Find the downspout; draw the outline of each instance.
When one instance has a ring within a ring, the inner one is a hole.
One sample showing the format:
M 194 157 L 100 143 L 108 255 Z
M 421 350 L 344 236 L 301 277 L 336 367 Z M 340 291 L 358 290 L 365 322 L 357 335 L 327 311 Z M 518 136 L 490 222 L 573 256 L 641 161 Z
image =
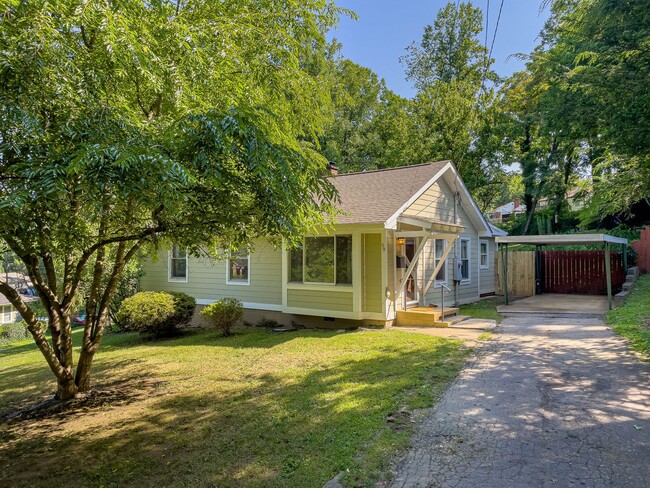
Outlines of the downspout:
M 459 249 L 458 247 L 459 243 L 459 239 L 456 239 L 454 243 L 454 268 L 453 272 L 454 282 L 454 306 L 458 308 L 458 290 L 459 282 L 455 278 L 455 267 L 458 262 L 459 258 Z M 459 224 L 458 219 L 458 212 L 459 194 L 457 189 L 454 194 L 454 222 L 457 226 Z

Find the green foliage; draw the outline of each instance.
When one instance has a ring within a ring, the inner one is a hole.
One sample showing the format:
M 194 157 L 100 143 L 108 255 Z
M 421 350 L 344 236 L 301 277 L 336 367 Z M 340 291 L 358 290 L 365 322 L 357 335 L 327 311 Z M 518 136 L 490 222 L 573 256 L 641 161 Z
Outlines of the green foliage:
M 642 275 L 637 282 L 635 287 L 626 301 L 623 305 L 611 311 L 607 312 L 606 317 L 607 323 L 610 324 L 615 332 L 627 338 L 630 342 L 632 347 L 646 356 L 650 358 L 650 275 Z
M 504 92 L 507 110 L 513 117 L 514 136 L 518 143 L 526 188 L 525 202 L 529 213 L 535 210 L 534 204 L 544 195 L 555 200 L 559 214 L 567 189 L 576 182 L 571 178 L 589 172 L 593 186 L 593 195 L 581 213 L 582 226 L 596 224 L 608 215 L 630 216 L 632 205 L 650 197 L 650 125 L 644 122 L 650 119 L 650 93 L 647 89 L 647 81 L 650 74 L 650 32 L 647 28 L 650 17 L 650 0 L 627 2 L 609 0 L 588 0 L 580 1 L 552 0 L 551 15 L 541 35 L 541 43 L 530 56 L 526 71 L 514 75 Z
M 159 337 L 173 334 L 177 328 L 190 322 L 195 308 L 195 299 L 183 293 L 153 292 L 139 292 L 123 301 L 117 315 L 119 321 L 125 329 L 153 335 Z
M 10 323 L 0 325 L 0 345 L 10 344 L 11 343 L 20 341 L 31 338 L 31 334 L 28 330 L 24 321 L 20 321 L 22 322 Z
M 412 81 L 416 89 L 421 92 L 432 86 L 437 82 L 448 83 L 455 81 L 468 81 L 474 85 L 480 85 L 488 68 L 487 49 L 478 39 L 482 26 L 483 16 L 480 8 L 472 6 L 471 2 L 464 3 L 448 2 L 438 13 L 432 25 L 426 25 L 420 43 L 413 42 L 407 49 L 407 54 L 400 59 L 406 67 L 406 78 Z M 494 74 L 490 72 L 490 77 L 494 79 Z
M 204 307 L 201 311 L 201 315 L 214 326 L 222 332 L 223 336 L 230 336 L 232 328 L 240 321 L 243 316 L 243 307 L 240 301 L 236 299 L 227 297 Z
M 72 395 L 74 382 L 89 389 L 88 369 L 102 338 L 109 306 L 127 264 L 142 250 L 149 251 L 171 242 L 188 247 L 193 253 L 230 246 L 241 247 L 260 235 L 295 239 L 332 217 L 335 191 L 324 176 L 325 159 L 316 152 L 317 136 L 329 121 L 331 97 L 325 69 L 326 34 L 344 11 L 322 0 L 187 2 L 124 0 L 119 2 L 37 1 L 2 3 L 0 10 L 0 240 L 22 259 L 50 316 L 63 318 L 48 324 L 57 340 L 47 345 L 45 336 L 38 342 L 60 384 Z M 65 322 L 82 299 L 86 308 L 88 337 L 80 350 L 84 360 L 73 361 L 70 334 Z M 34 326 L 37 317 L 24 317 Z M 12 290 L 0 284 L 5 296 Z
M 109 305 L 109 313 L 111 321 L 110 328 L 111 332 L 121 332 L 125 330 L 125 326 L 121 324 L 118 318 L 118 313 L 122 303 L 125 299 L 132 296 L 140 291 L 140 280 L 144 274 L 142 267 L 139 261 L 132 261 L 125 266 L 125 269 L 119 282 L 115 293 Z

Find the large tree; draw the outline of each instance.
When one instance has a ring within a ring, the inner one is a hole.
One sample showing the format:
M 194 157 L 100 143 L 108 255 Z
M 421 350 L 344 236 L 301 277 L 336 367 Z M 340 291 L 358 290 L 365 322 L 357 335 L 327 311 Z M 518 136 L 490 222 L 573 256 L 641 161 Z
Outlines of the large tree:
M 47 323 L 41 322 L 11 285 L 0 279 L 0 290 L 20 312 L 57 381 L 57 399 L 67 399 L 89 390 L 91 366 L 106 327 L 110 303 L 126 266 L 140 250 L 174 242 L 196 253 L 216 247 L 243 246 L 259 235 L 292 238 L 324 220 L 335 194 L 323 175 L 325 161 L 312 148 L 330 110 L 329 91 L 318 70 L 326 30 L 336 22 L 341 10 L 322 0 L 194 1 L 190 0 L 44 1 L 4 1 L 0 7 L 0 241 L 23 261 L 47 314 Z M 80 357 L 74 361 L 70 316 L 81 293 L 86 315 Z
M 551 16 L 542 32 L 540 45 L 531 54 L 525 71 L 514 76 L 504 95 L 519 106 L 514 112 L 521 128 L 522 160 L 528 192 L 525 199 L 531 213 L 534 209 L 535 197 L 541 189 L 555 202 L 556 213 L 560 212 L 568 185 L 582 167 L 591 167 L 593 195 L 583 214 L 584 224 L 595 223 L 609 214 L 629 214 L 634 203 L 650 199 L 650 93 L 647 88 L 650 65 L 649 43 L 650 1 L 584 0 L 554 0 L 548 2 L 551 6 Z
M 501 161 L 499 115 L 496 111 L 496 96 L 494 85 L 498 80 L 491 68 L 492 62 L 487 48 L 480 41 L 478 37 L 483 28 L 483 16 L 480 8 L 475 7 L 469 2 L 450 2 L 439 10 L 433 24 L 425 27 L 421 40 L 410 45 L 401 60 L 406 69 L 406 76 L 417 90 L 413 103 L 413 111 L 422 151 L 421 160 L 451 159 L 457 165 L 460 175 L 471 190 L 484 187 L 492 180 L 493 170 Z

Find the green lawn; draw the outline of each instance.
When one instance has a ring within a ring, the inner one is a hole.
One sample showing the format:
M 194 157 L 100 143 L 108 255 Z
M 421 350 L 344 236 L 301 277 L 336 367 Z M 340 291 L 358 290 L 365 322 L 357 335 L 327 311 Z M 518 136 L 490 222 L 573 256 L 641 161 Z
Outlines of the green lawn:
M 642 275 L 637 282 L 635 287 L 624 304 L 606 314 L 606 320 L 612 327 L 615 332 L 625 337 L 630 341 L 632 348 L 640 352 L 646 356 L 650 356 L 650 275 Z
M 496 309 L 499 305 L 503 305 L 505 301 L 504 297 L 500 296 L 493 296 L 484 298 L 477 302 L 465 305 L 461 305 L 459 308 L 459 314 L 477 318 L 489 319 L 499 321 L 500 317 Z
M 175 486 L 263 487 L 320 487 L 340 471 L 348 470 L 347 485 L 370 486 L 380 476 L 397 450 L 406 446 L 413 430 L 408 414 L 389 414 L 431 405 L 459 370 L 467 353 L 457 341 L 391 330 L 362 332 L 309 331 L 275 334 L 259 329 L 246 329 L 229 338 L 221 338 L 213 331 L 194 332 L 179 338 L 147 343 L 134 334 L 108 336 L 96 360 L 95 381 L 99 387 L 127 393 L 93 407 L 46 419 L 0 424 L 0 486 L 168 486 L 172 479 Z M 0 348 L 0 411 L 38 400 L 52 391 L 53 381 L 40 354 L 29 341 Z

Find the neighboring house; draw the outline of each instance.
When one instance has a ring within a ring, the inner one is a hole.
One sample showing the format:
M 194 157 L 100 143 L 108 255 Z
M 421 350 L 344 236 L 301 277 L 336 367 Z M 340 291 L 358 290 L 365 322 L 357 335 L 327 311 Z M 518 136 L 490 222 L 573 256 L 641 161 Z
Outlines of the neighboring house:
M 143 290 L 183 291 L 195 297 L 198 305 L 203 306 L 225 297 L 234 297 L 244 302 L 246 320 L 253 321 L 262 317 L 284 323 L 294 321 L 306 326 L 347 326 L 368 323 L 384 325 L 392 323 L 398 311 L 411 306 L 439 304 L 443 292 L 446 305 L 474 302 L 483 294 L 494 292 L 495 233 L 503 233 L 487 224 L 451 162 L 434 163 L 335 176 L 330 180 L 338 190 L 344 215 L 339 217 L 332 231 L 304 237 L 302 245 L 295 249 L 275 248 L 266 241 L 258 241 L 250 252 L 233 253 L 224 263 L 191 256 L 178 247 L 160 252 L 157 260 L 144 263 L 145 274 L 141 282 Z
M 499 223 L 510 220 L 521 214 L 525 214 L 526 210 L 526 205 L 522 203 L 519 198 L 516 198 L 512 201 L 495 208 L 492 212 L 488 213 L 488 219 L 492 222 Z
M 20 320 L 21 316 L 15 308 L 4 295 L 0 294 L 0 324 L 12 323 Z M 22 295 L 23 301 L 28 302 L 34 301 L 37 299 L 35 297 L 26 295 Z
M 590 196 L 590 191 L 585 191 L 579 188 L 575 188 L 566 192 L 566 197 L 569 208 L 572 211 L 576 211 L 582 209 Z M 549 198 L 543 198 L 538 202 L 537 207 L 542 208 L 548 206 L 549 202 Z

